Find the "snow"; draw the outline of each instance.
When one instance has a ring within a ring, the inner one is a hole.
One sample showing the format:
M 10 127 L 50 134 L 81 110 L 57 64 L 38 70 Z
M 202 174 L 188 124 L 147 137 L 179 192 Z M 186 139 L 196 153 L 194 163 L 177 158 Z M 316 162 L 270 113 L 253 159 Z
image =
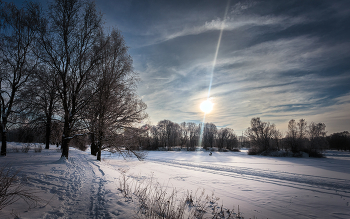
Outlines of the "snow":
M 196 191 L 198 187 L 205 189 L 209 194 L 214 190 L 215 196 L 220 197 L 220 203 L 229 208 L 240 206 L 240 210 L 245 218 L 338 218 L 350 218 L 350 153 L 344 152 L 330 151 L 326 153 L 327 158 L 309 158 L 275 157 L 253 156 L 247 155 L 247 151 L 239 152 L 214 152 L 212 156 L 208 156 L 209 152 L 198 151 L 194 152 L 150 151 L 144 163 L 133 160 L 126 162 L 112 154 L 104 154 L 105 162 L 113 166 L 122 166 L 129 169 L 128 174 L 132 176 L 147 177 L 152 175 L 160 182 L 172 187 L 176 187 L 184 192 L 188 190 Z
M 129 203 L 125 203 L 122 199 L 120 193 L 117 189 L 116 181 L 119 175 L 118 171 L 100 162 L 96 161 L 96 157 L 90 156 L 83 152 L 70 147 L 69 160 L 62 159 L 60 150 L 56 150 L 54 145 L 48 150 L 43 149 L 41 153 L 35 153 L 33 149 L 26 153 L 9 152 L 6 157 L 0 157 L 0 165 L 10 164 L 13 168 L 20 169 L 19 176 L 27 179 L 27 186 L 47 201 L 34 208 L 28 209 L 29 206 L 23 201 L 19 201 L 14 204 L 3 209 L 0 213 L 0 218 L 14 218 L 14 214 L 22 218 L 117 218 L 131 218 L 135 213 L 135 207 Z M 18 147 L 22 148 L 22 144 L 9 143 L 9 148 Z
M 220 198 L 219 203 L 228 208 L 237 210 L 238 206 L 245 218 L 275 218 L 279 219 L 290 218 L 350 218 L 350 152 L 327 151 L 326 158 L 305 158 L 250 156 L 245 151 L 239 152 L 215 152 L 209 157 L 209 152 L 199 151 L 194 152 L 176 151 L 150 151 L 144 161 L 139 161 L 135 159 L 124 159 L 116 154 L 103 151 L 102 162 L 95 161 L 96 157 L 90 155 L 88 150 L 84 152 L 70 148 L 69 160 L 60 159 L 60 151 L 56 151 L 56 146 L 51 146 L 50 150 L 43 149 L 41 153 L 35 153 L 31 150 L 27 153 L 20 153 L 11 152 L 5 157 L 0 157 L 0 162 L 2 166 L 9 163 L 15 168 L 19 168 L 21 177 L 26 177 L 29 188 L 35 189 L 40 196 L 49 202 L 30 209 L 22 200 L 0 211 L 0 218 L 13 218 L 13 212 L 21 218 L 135 218 L 137 209 L 135 202 L 126 201 L 118 190 L 120 173 L 119 169 L 127 170 L 126 175 L 135 181 L 153 178 L 165 187 L 171 188 L 176 187 L 179 192 L 184 194 L 188 191 L 196 192 L 198 188 L 203 189 L 210 195 L 214 192 L 215 196 Z M 9 143 L 9 147 L 22 147 L 22 144 Z

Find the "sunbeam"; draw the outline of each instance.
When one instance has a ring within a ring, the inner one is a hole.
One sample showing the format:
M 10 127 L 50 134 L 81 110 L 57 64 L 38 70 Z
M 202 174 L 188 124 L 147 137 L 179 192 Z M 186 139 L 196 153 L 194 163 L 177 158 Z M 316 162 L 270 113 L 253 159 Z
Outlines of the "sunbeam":
M 221 24 L 219 37 L 215 53 L 212 67 L 211 72 L 210 81 L 208 91 L 207 100 L 205 101 L 210 101 L 210 95 L 212 84 L 214 72 L 216 64 L 218 53 L 220 47 L 222 35 L 224 28 L 227 15 L 228 9 L 230 4 L 230 0 L 228 0 L 227 3 L 225 11 L 224 18 Z M 199 141 L 199 146 L 201 145 L 202 141 L 204 126 L 205 122 L 205 118 L 206 112 L 204 112 L 204 114 L 202 124 Z

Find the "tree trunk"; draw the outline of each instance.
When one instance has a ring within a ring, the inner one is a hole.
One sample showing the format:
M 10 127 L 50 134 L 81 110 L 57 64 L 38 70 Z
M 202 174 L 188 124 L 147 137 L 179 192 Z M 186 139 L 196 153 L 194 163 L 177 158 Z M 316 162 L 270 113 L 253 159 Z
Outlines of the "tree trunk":
M 64 126 L 63 136 L 62 139 L 62 143 L 61 147 L 62 153 L 61 157 L 66 157 L 64 158 L 68 159 L 69 148 L 70 136 L 70 131 L 71 131 L 69 126 L 70 126 L 68 119 L 65 119 Z
M 95 142 L 95 134 L 93 133 L 92 132 L 90 138 L 91 136 L 91 155 L 92 155 L 96 156 L 97 150 L 97 146 Z
M 101 161 L 101 157 L 102 145 L 103 134 L 104 134 L 101 130 L 98 134 L 98 138 L 97 147 L 98 147 L 97 160 Z
M 51 116 L 49 116 L 48 118 L 47 116 L 46 126 L 45 141 L 46 144 L 45 149 L 49 149 L 50 142 L 51 130 Z
M 2 141 L 1 152 L 1 156 L 6 156 L 7 143 L 7 139 L 6 130 L 5 130 L 3 125 L 1 125 L 1 137 Z
M 0 125 L 1 131 L 0 129 L 1 135 L 2 144 L 1 149 L 1 156 L 6 156 L 7 142 L 7 133 L 5 128 L 7 124 L 7 117 L 2 117 L 2 124 Z
M 97 158 L 97 160 L 101 161 L 101 146 L 99 143 L 98 147 Z

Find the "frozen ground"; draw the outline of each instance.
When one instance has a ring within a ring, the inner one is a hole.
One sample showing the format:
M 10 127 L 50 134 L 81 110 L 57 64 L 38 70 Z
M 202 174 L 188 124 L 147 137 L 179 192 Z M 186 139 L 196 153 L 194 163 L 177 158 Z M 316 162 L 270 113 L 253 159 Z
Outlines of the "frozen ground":
M 244 152 L 237 153 L 229 152 L 214 152 L 212 157 L 206 152 L 201 151 L 193 152 L 171 152 L 155 151 L 149 152 L 147 158 L 141 162 L 134 159 L 124 160 L 120 157 L 109 153 L 104 153 L 102 162 L 95 161 L 95 157 L 89 155 L 89 151 L 83 152 L 71 149 L 69 162 L 59 160 L 61 154 L 54 148 L 37 153 L 31 150 L 27 153 L 10 153 L 5 157 L 0 157 L 0 166 L 9 163 L 16 168 L 21 168 L 21 177 L 26 177 L 29 187 L 37 190 L 41 197 L 45 198 L 50 203 L 28 210 L 24 202 L 19 202 L 2 210 L 0 214 L 0 218 L 13 218 L 14 213 L 22 218 L 131 218 L 136 216 L 135 203 L 125 201 L 117 189 L 120 175 L 118 169 L 123 168 L 127 170 L 127 175 L 136 180 L 146 179 L 153 177 L 164 186 L 171 187 L 176 187 L 179 192 L 195 191 L 199 188 L 204 188 L 209 195 L 214 191 L 216 197 L 220 197 L 219 203 L 229 208 L 237 210 L 238 205 L 245 218 L 273 219 L 294 218 L 350 218 L 350 154 L 346 152 L 329 151 L 326 158 L 319 159 L 313 158 L 277 158 L 258 156 L 249 156 Z M 23 146 L 11 142 L 9 147 Z

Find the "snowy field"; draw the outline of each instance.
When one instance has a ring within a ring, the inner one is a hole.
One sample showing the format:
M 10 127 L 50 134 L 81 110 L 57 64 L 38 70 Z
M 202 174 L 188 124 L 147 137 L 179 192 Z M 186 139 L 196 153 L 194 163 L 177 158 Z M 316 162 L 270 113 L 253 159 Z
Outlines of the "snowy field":
M 256 156 L 247 156 L 246 151 L 240 152 L 215 152 L 209 157 L 207 152 L 200 151 L 194 152 L 177 152 L 155 151 L 149 152 L 147 158 L 141 162 L 134 159 L 125 160 L 118 156 L 108 153 L 104 153 L 102 162 L 95 161 L 95 157 L 89 155 L 90 151 L 82 152 L 71 148 L 69 162 L 60 160 L 60 152 L 56 151 L 56 146 L 51 149 L 36 153 L 32 150 L 27 153 L 20 153 L 11 152 L 5 157 L 0 157 L 1 165 L 10 164 L 15 168 L 21 168 L 20 176 L 27 179 L 28 187 L 35 189 L 48 203 L 30 209 L 21 201 L 4 209 L 0 212 L 0 218 L 12 218 L 17 215 L 21 218 L 136 218 L 136 209 L 134 202 L 126 202 L 118 189 L 121 168 L 127 171 L 126 173 L 131 179 L 141 181 L 152 177 L 162 185 L 171 188 L 176 187 L 179 193 L 194 192 L 199 188 L 204 189 L 210 195 L 214 192 L 215 196 L 220 198 L 219 203 L 228 208 L 237 210 L 238 205 L 245 218 L 272 219 L 297 218 L 350 218 L 350 154 L 346 152 L 330 151 L 326 153 L 327 158 L 284 158 Z M 10 147 L 22 147 L 22 144 L 10 143 Z

